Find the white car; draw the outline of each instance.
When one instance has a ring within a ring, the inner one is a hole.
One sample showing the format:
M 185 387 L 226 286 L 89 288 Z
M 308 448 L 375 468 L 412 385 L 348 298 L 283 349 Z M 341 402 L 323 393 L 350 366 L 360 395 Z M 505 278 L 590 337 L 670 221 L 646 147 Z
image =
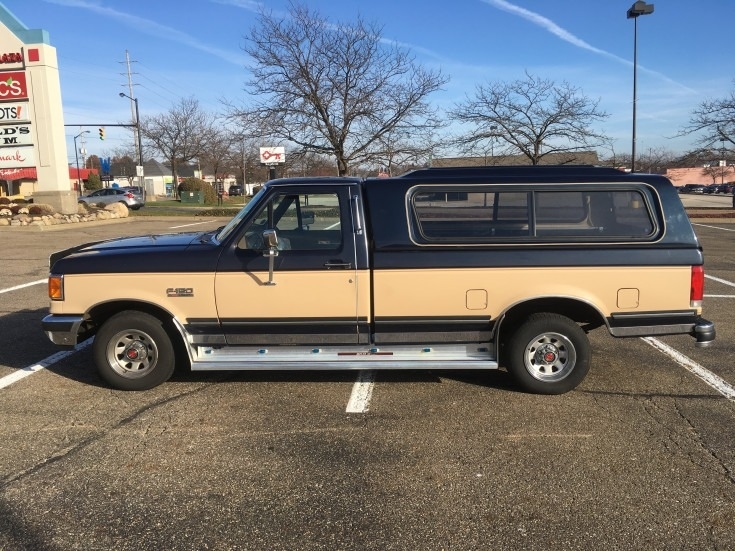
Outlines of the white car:
M 77 203 L 83 203 L 87 205 L 94 205 L 102 203 L 106 205 L 118 202 L 124 203 L 130 210 L 139 210 L 145 203 L 144 196 L 135 194 L 133 191 L 123 188 L 104 188 L 97 190 L 79 198 Z

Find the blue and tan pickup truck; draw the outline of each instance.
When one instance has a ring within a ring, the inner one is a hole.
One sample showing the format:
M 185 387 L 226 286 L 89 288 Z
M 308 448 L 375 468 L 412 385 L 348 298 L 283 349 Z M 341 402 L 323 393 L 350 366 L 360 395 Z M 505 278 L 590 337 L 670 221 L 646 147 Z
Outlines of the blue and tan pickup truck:
M 93 357 L 101 377 L 116 389 L 145 390 L 168 380 L 178 363 L 193 370 L 384 369 L 507 369 L 524 391 L 557 395 L 577 387 L 590 368 L 591 352 L 587 332 L 601 327 L 615 337 L 690 334 L 697 346 L 705 346 L 715 339 L 714 325 L 701 317 L 704 281 L 702 249 L 673 185 L 665 177 L 586 166 L 535 166 L 422 169 L 394 178 L 300 178 L 269 181 L 227 225 L 215 231 L 121 238 L 79 246 L 51 255 L 49 283 L 50 311 L 41 324 L 53 343 L 70 347 L 94 335 Z

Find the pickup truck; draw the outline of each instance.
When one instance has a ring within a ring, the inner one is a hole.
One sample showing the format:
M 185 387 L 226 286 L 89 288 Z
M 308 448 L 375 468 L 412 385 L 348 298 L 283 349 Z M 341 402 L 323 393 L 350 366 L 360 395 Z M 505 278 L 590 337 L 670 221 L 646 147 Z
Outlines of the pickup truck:
M 74 247 L 51 255 L 49 282 L 50 312 L 41 323 L 51 341 L 68 348 L 94 335 L 93 358 L 101 378 L 120 390 L 145 390 L 170 378 L 177 364 L 194 370 L 383 369 L 507 369 L 523 390 L 551 395 L 566 392 L 580 384 L 590 368 L 591 352 L 587 332 L 603 327 L 614 337 L 690 334 L 697 346 L 707 346 L 715 337 L 714 325 L 701 317 L 704 279 L 702 250 L 674 187 L 665 177 L 592 167 L 531 167 L 422 169 L 394 178 L 295 178 L 269 181 L 230 222 L 216 231 L 121 238 Z

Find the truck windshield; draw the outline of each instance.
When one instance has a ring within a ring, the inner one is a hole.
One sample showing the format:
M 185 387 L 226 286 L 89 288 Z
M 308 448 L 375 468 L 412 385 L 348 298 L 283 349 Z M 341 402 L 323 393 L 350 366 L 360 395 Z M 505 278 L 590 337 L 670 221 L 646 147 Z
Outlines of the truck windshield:
M 265 187 L 262 187 L 242 209 L 238 213 L 228 224 L 223 227 L 215 237 L 215 239 L 219 244 L 235 229 L 254 207 L 259 202 L 258 200 L 265 191 Z

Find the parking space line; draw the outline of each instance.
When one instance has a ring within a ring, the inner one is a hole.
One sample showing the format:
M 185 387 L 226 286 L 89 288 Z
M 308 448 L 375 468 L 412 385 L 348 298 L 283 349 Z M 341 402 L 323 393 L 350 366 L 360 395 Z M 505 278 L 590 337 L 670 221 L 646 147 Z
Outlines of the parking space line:
M 731 228 L 725 228 L 714 226 L 703 224 L 693 223 L 693 225 L 698 226 L 721 230 L 724 231 L 735 231 L 735 229 Z
M 726 381 L 668 345 L 657 339 L 652 337 L 641 337 L 641 339 L 671 358 L 677 363 L 696 376 L 731 401 L 735 401 L 735 388 Z
M 705 278 L 730 286 L 735 287 L 735 283 L 713 276 L 705 274 Z
M 42 280 L 37 280 L 29 283 L 23 284 L 8 288 L 4 289 L 0 289 L 0 294 L 1 294 L 21 289 L 35 285 L 46 283 L 48 279 L 40 279 Z
M 175 229 L 193 226 L 205 224 L 213 222 L 211 221 L 213 220 L 209 220 L 204 222 L 193 223 L 169 227 L 169 229 Z
M 78 351 L 88 347 L 93 341 L 93 337 L 80 343 L 72 350 L 66 350 L 58 352 L 44 359 L 37 363 L 18 370 L 11 374 L 4 377 L 0 378 L 0 389 L 4 389 L 28 376 L 38 372 L 62 360 Z
M 368 411 L 374 385 L 374 371 L 368 370 L 363 370 L 359 372 L 358 378 L 353 387 L 352 392 L 346 410 L 347 413 L 365 413 Z

